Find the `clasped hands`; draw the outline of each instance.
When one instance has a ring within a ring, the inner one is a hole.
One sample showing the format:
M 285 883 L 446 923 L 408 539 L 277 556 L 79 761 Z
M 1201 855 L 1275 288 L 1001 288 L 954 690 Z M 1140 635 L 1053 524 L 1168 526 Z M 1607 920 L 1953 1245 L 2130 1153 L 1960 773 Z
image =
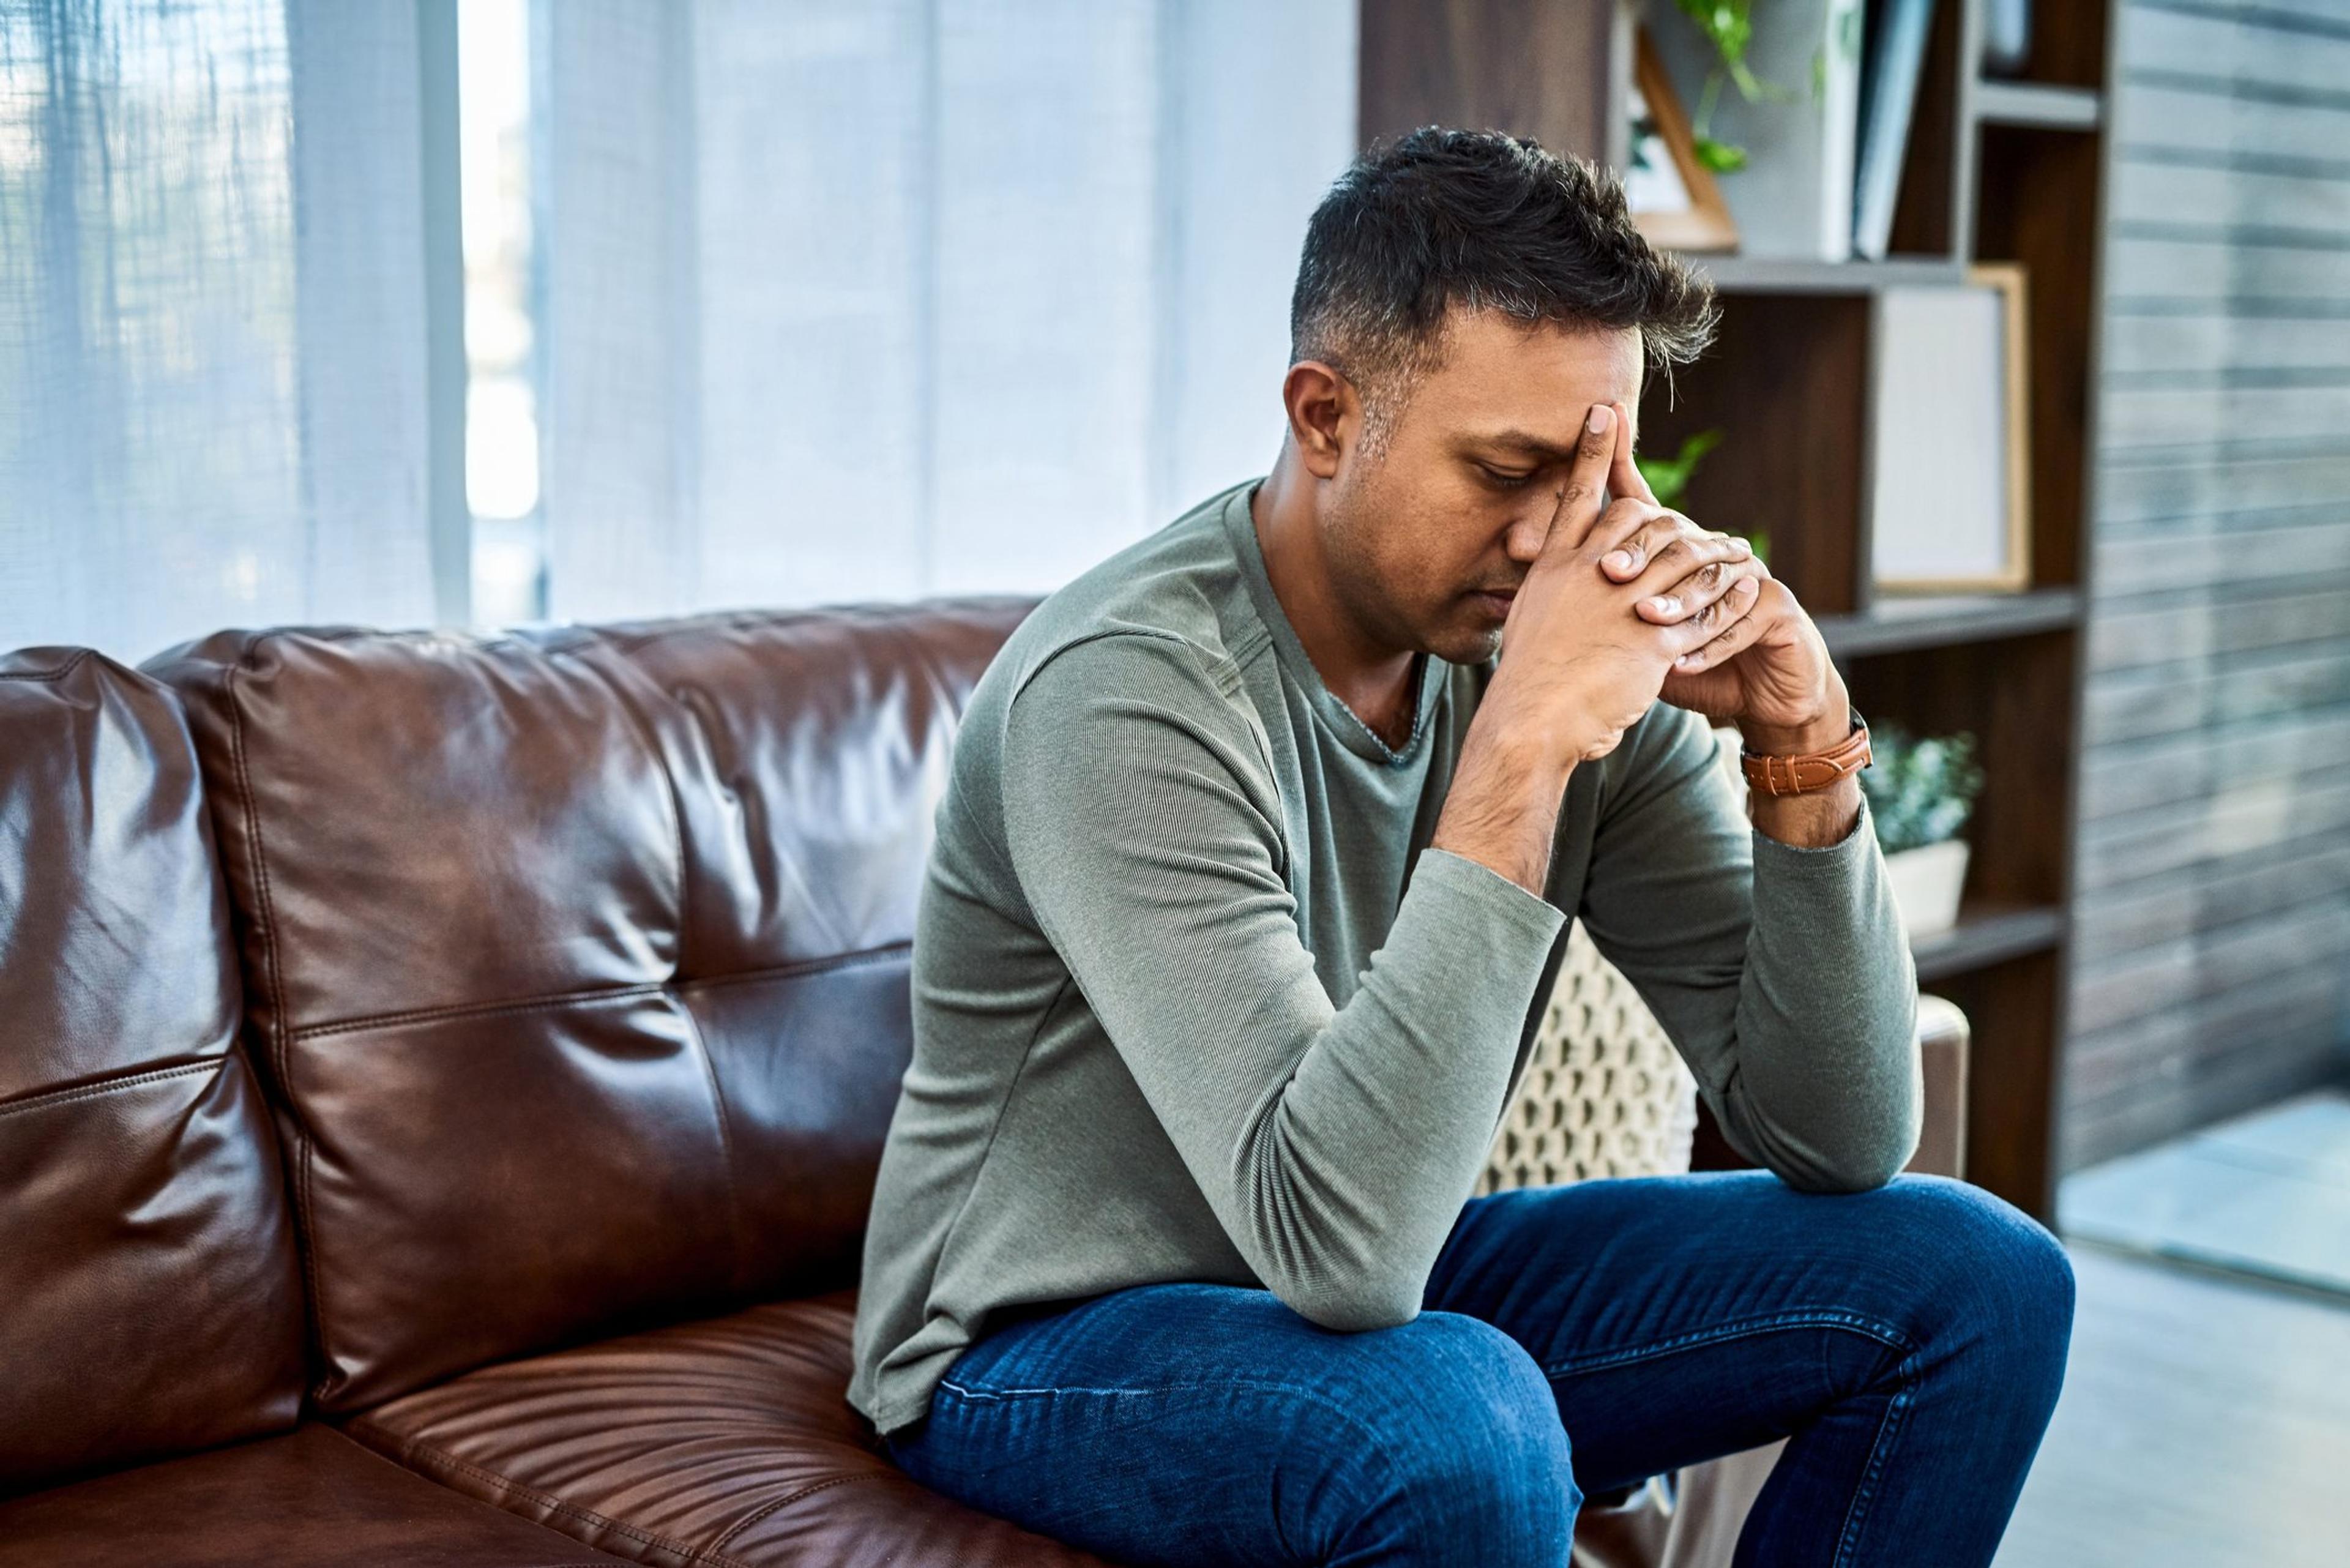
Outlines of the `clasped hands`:
M 1656 699 L 1697 711 L 1714 722 L 1735 722 L 1752 751 L 1787 753 L 1823 750 L 1842 739 L 1848 726 L 1846 691 L 1810 617 L 1742 538 L 1706 529 L 1659 504 L 1633 462 L 1628 409 L 1618 403 L 1593 405 L 1551 519 L 1550 530 L 1504 621 L 1501 671 L 1543 686 L 1558 680 L 1576 689 L 1592 723 L 1575 748 L 1585 758 L 1606 754 Z

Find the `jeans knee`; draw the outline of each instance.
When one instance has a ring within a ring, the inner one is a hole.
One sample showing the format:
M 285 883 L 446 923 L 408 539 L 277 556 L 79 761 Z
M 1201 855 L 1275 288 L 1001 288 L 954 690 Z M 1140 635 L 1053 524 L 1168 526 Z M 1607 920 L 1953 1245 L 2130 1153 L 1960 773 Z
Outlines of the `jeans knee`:
M 1965 1335 L 1995 1346 L 2007 1376 L 2044 1381 L 2051 1400 L 2065 1363 L 2074 1307 L 2075 1285 L 2073 1265 L 2060 1241 L 2035 1219 L 1982 1189 L 1943 1178 L 1906 1177 L 1899 1179 L 1915 1209 L 1913 1242 L 1929 1253 L 1927 1293 L 1933 1308 Z
M 1563 1563 L 1582 1496 L 1573 1479 L 1570 1447 L 1549 1382 L 1524 1348 L 1489 1324 L 1464 1314 L 1428 1312 L 1391 1333 L 1416 1337 L 1411 1364 L 1419 1384 L 1407 1399 L 1378 1401 L 1389 1417 L 1373 1439 L 1396 1498 L 1433 1538 L 1510 1542 L 1508 1562 Z

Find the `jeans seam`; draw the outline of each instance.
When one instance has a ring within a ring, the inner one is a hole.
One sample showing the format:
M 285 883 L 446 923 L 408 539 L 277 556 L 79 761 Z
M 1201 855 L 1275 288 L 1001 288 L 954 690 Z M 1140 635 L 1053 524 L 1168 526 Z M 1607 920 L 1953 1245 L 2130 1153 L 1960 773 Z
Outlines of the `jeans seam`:
M 1258 1379 L 1224 1379 L 1212 1384 L 1153 1386 L 1149 1387 L 1103 1388 L 1083 1386 L 990 1389 L 977 1388 L 941 1377 L 939 1386 L 968 1399 L 1009 1402 L 1019 1398 L 1055 1397 L 1066 1395 L 1090 1395 L 1099 1397 L 1151 1396 L 1234 1388 L 1277 1393 L 1297 1397 L 1336 1416 L 1369 1442 L 1371 1430 L 1351 1411 L 1343 1405 L 1315 1391 L 1295 1384 Z
M 1804 1311 L 1721 1324 L 1637 1346 L 1570 1357 L 1542 1366 L 1546 1377 L 1632 1364 L 1659 1355 L 1788 1328 L 1825 1327 L 1851 1329 L 1912 1356 L 1918 1346 L 1897 1328 L 1857 1313 Z
M 1916 1358 L 1914 1355 L 1905 1358 L 1897 1373 L 1904 1386 L 1888 1403 L 1871 1447 L 1869 1461 L 1856 1488 L 1839 1533 L 1833 1568 L 1846 1568 L 1855 1561 L 1854 1552 L 1889 1449 L 1906 1426 L 1906 1414 L 1912 1402 L 1915 1378 L 1907 1372 Z

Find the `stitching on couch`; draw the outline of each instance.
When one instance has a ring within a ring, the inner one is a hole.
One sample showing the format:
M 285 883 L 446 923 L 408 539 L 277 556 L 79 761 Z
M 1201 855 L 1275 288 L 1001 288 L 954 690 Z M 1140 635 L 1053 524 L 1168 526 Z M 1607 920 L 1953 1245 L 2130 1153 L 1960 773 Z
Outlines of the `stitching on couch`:
M 632 683 L 642 683 L 664 697 L 658 682 L 626 660 L 598 660 L 591 644 L 569 660 L 609 694 L 626 724 L 660 779 L 671 820 L 678 903 L 677 957 L 671 970 L 671 983 L 687 959 L 686 941 L 693 922 L 692 870 L 688 848 L 684 809 L 677 778 L 659 729 L 633 697 Z M 748 1222 L 741 1202 L 729 1109 L 707 1042 L 689 1007 L 677 1009 L 709 1088 L 721 1149 L 731 1255 L 728 1274 L 730 1285 L 737 1284 L 748 1256 Z M 618 678 L 611 666 L 617 661 L 627 679 Z M 550 662 L 560 655 L 549 652 Z
M 45 1108 L 103 1096 L 119 1091 L 172 1078 L 203 1073 L 218 1073 L 225 1064 L 225 1058 L 216 1058 L 169 1067 L 140 1071 L 95 1083 L 36 1094 L 13 1101 L 0 1104 L 0 1118 L 27 1110 Z
M 289 1108 L 285 1120 L 294 1136 L 294 1221 L 307 1305 L 309 1334 L 323 1371 L 310 1388 L 316 1399 L 335 1376 L 315 1257 L 316 1238 L 311 1224 L 313 1144 L 300 1118 L 290 1075 L 289 1013 L 286 1005 L 281 962 L 261 815 L 252 783 L 244 719 L 236 688 L 237 675 L 251 670 L 267 634 L 262 635 L 223 674 L 223 695 L 229 713 L 237 791 L 247 826 L 247 853 L 255 874 L 257 924 L 274 1013 L 275 1039 L 270 1042 L 278 1091 Z
M 642 999 L 660 994 L 666 988 L 665 982 L 644 982 L 631 986 L 567 992 L 514 1002 L 463 1003 L 369 1015 L 306 1026 L 292 1033 L 294 1041 L 304 1042 L 332 1035 L 454 1019 L 499 1016 Z
M 305 1026 L 289 1033 L 295 1044 L 331 1035 L 457 1018 L 495 1016 L 654 996 L 672 989 L 681 992 L 795 977 L 882 961 L 910 950 L 911 941 L 901 941 L 815 960 L 799 961 L 732 974 L 676 981 L 649 981 L 630 986 L 591 991 L 576 991 L 511 1002 L 464 1003 L 350 1018 Z
M 710 1550 L 714 1552 L 723 1551 L 743 1532 L 782 1509 L 823 1490 L 850 1482 L 890 1480 L 894 1479 L 885 1471 L 839 1476 L 805 1487 L 782 1498 L 763 1505 L 729 1528 L 713 1542 Z
M 702 1067 L 704 1079 L 710 1093 L 720 1141 L 732 1255 L 728 1273 L 730 1286 L 738 1289 L 750 1250 L 747 1242 L 748 1222 L 740 1199 L 729 1109 L 708 1044 L 691 1009 L 681 1006 L 677 1012 L 687 1032 L 691 1034 L 693 1051 Z
M 92 649 L 82 649 L 78 650 L 62 664 L 47 670 L 29 671 L 0 672 L 0 680 L 41 682 L 51 682 L 63 680 L 91 655 Z
M 354 1428 L 364 1426 L 381 1437 L 392 1438 L 402 1463 L 430 1465 L 460 1473 L 487 1484 L 506 1494 L 523 1498 L 550 1511 L 665 1551 L 681 1553 L 691 1562 L 711 1563 L 715 1568 L 754 1568 L 752 1564 L 691 1546 L 687 1542 L 635 1527 L 471 1463 L 420 1439 L 398 1438 L 370 1422 L 354 1422 Z

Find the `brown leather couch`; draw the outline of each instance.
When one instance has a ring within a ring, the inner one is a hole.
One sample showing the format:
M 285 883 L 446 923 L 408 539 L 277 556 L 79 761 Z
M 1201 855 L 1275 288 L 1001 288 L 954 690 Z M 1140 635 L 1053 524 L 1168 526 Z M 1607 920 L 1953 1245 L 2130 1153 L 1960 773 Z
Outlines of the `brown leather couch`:
M 27 649 L 0 661 L 0 1564 L 1076 1564 L 1097 1561 L 952 1504 L 898 1473 L 845 1402 L 853 1279 L 875 1166 L 910 1047 L 906 967 L 918 878 L 958 716 L 977 675 L 1032 601 L 1002 598 L 471 639 L 345 629 L 217 634 L 130 670 L 84 649 Z
M 1034 600 L 994 597 L 468 638 L 346 628 L 216 633 L 130 670 L 88 650 L 42 648 L 0 657 L 0 1564 L 770 1565 L 1076 1564 L 1099 1561 L 961 1508 L 901 1476 L 845 1400 L 855 1267 L 876 1164 L 910 1045 L 906 968 L 919 877 L 959 715 L 986 661 Z

